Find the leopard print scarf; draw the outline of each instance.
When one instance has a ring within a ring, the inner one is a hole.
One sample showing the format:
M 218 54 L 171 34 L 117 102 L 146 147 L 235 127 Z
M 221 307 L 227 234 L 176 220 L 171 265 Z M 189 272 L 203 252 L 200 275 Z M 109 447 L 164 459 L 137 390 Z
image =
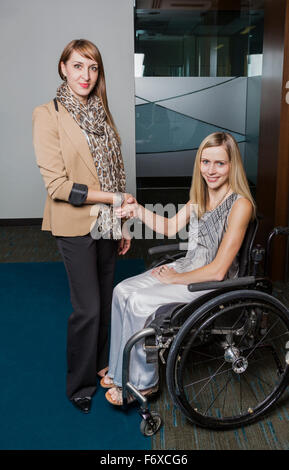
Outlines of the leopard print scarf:
M 75 120 L 85 134 L 96 168 L 100 184 L 101 190 L 111 192 L 125 192 L 126 181 L 123 162 L 120 147 L 114 131 L 107 122 L 106 118 L 106 114 L 100 98 L 94 95 L 88 98 L 87 105 L 83 105 L 72 93 L 66 82 L 63 82 L 57 90 L 56 96 L 58 101 L 62 104 Z M 121 239 L 121 228 L 118 220 L 114 216 L 112 206 L 100 204 L 100 209 L 97 221 L 97 227 L 95 227 L 93 236 L 97 239 L 96 232 L 103 238 L 108 238 Z

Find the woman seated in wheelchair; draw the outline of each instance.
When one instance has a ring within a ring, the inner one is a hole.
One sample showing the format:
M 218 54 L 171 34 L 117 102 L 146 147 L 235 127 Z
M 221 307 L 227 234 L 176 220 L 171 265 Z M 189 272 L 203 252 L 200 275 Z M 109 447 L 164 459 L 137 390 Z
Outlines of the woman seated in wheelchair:
M 123 281 L 116 286 L 113 293 L 110 355 L 108 372 L 101 382 L 102 387 L 110 389 L 105 394 L 108 401 L 115 405 L 122 405 L 122 354 L 126 343 L 131 336 L 144 328 L 145 321 L 162 305 L 174 302 L 189 302 L 206 292 L 189 292 L 187 285 L 196 282 L 217 281 L 238 276 L 237 255 L 242 243 L 248 225 L 255 212 L 255 205 L 251 195 L 238 146 L 234 138 L 229 133 L 217 132 L 206 137 L 201 144 L 196 156 L 189 202 L 174 216 L 168 219 L 149 211 L 137 203 L 128 204 L 120 209 L 118 215 L 122 217 L 131 213 L 156 232 L 172 237 L 189 223 L 189 246 L 186 256 Z M 129 382 L 145 395 L 150 395 L 156 392 L 158 387 L 158 374 L 157 365 L 147 363 L 142 341 L 139 341 L 131 351 Z M 196 219 L 198 229 L 196 238 Z

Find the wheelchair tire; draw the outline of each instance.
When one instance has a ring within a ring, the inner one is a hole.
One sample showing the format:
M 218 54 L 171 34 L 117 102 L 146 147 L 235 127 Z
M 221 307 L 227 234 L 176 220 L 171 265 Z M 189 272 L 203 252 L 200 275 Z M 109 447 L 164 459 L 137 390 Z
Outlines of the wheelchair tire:
M 189 317 L 180 329 L 170 349 L 167 362 L 166 375 L 169 392 L 174 403 L 188 419 L 203 427 L 214 429 L 230 429 L 253 422 L 270 409 L 281 395 L 289 382 L 289 366 L 286 362 L 286 343 L 289 339 L 289 310 L 279 300 L 261 291 L 239 290 L 220 295 L 202 305 Z

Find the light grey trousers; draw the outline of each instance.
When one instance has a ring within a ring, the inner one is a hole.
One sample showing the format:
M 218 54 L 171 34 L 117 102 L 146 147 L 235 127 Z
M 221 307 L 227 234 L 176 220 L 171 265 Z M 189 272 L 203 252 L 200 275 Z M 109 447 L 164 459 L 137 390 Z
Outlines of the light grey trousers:
M 122 369 L 123 351 L 126 344 L 132 335 L 143 329 L 146 319 L 156 311 L 156 309 L 162 305 L 174 302 L 190 302 L 206 292 L 189 292 L 186 285 L 164 284 L 151 275 L 151 270 L 144 273 L 127 279 L 118 284 L 114 289 L 112 303 L 111 332 L 109 367 L 108 376 L 112 378 L 117 387 L 122 385 Z M 146 356 L 143 348 L 144 340 L 141 340 L 132 348 L 130 360 L 129 380 L 137 389 L 142 390 L 156 385 L 158 381 L 158 369 L 157 364 L 150 364 L 146 362 Z M 169 266 L 174 266 L 174 263 L 170 263 Z

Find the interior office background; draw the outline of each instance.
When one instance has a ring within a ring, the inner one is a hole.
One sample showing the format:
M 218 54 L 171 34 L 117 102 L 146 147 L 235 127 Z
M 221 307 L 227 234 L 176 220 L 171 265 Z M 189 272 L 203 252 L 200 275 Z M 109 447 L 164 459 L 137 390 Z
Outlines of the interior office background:
M 257 174 L 263 48 L 264 10 L 201 10 L 198 2 L 198 8 L 177 8 L 155 10 L 137 9 L 135 14 L 136 22 L 135 30 L 136 68 L 136 126 L 137 176 L 141 183 L 151 176 L 165 178 L 164 183 L 175 187 L 176 176 L 179 184 L 185 185 L 192 174 L 196 151 L 204 137 L 213 132 L 220 131 L 230 132 L 236 139 L 239 145 L 251 188 L 255 193 Z
M 257 241 L 264 245 L 273 226 L 288 225 L 289 174 L 288 105 L 287 100 L 289 72 L 288 67 L 288 2 L 281 0 L 222 0 L 202 1 L 138 0 L 135 15 L 136 91 L 136 171 L 138 186 L 156 186 L 157 176 L 159 186 L 189 186 L 195 153 L 203 137 L 217 130 L 224 130 L 232 133 L 238 142 L 251 189 L 256 200 L 259 213 L 262 217 Z M 285 238 L 277 237 L 273 250 L 272 265 L 274 278 L 288 277 L 288 243 Z
M 122 138 L 122 149 L 128 180 L 127 191 L 147 197 L 156 187 L 158 195 L 167 190 L 178 199 L 182 188 L 186 192 L 190 184 L 196 150 L 204 137 L 215 130 L 231 131 L 239 143 L 245 167 L 251 188 L 263 217 L 260 241 L 264 242 L 269 231 L 274 225 L 288 225 L 289 148 L 288 127 L 289 123 L 286 85 L 289 78 L 287 55 L 288 7 L 286 0 L 185 0 L 85 0 L 80 3 L 73 0 L 50 1 L 40 0 L 2 0 L 0 35 L 3 43 L 1 62 L 3 67 L 1 93 L 1 157 L 0 218 L 2 224 L 39 220 L 42 216 L 46 192 L 36 164 L 32 145 L 31 116 L 34 107 L 53 98 L 60 79 L 57 73 L 57 62 L 63 48 L 72 38 L 85 37 L 97 44 L 103 56 L 110 107 Z M 284 239 L 275 244 L 275 277 L 282 278 L 286 266 L 286 247 Z

